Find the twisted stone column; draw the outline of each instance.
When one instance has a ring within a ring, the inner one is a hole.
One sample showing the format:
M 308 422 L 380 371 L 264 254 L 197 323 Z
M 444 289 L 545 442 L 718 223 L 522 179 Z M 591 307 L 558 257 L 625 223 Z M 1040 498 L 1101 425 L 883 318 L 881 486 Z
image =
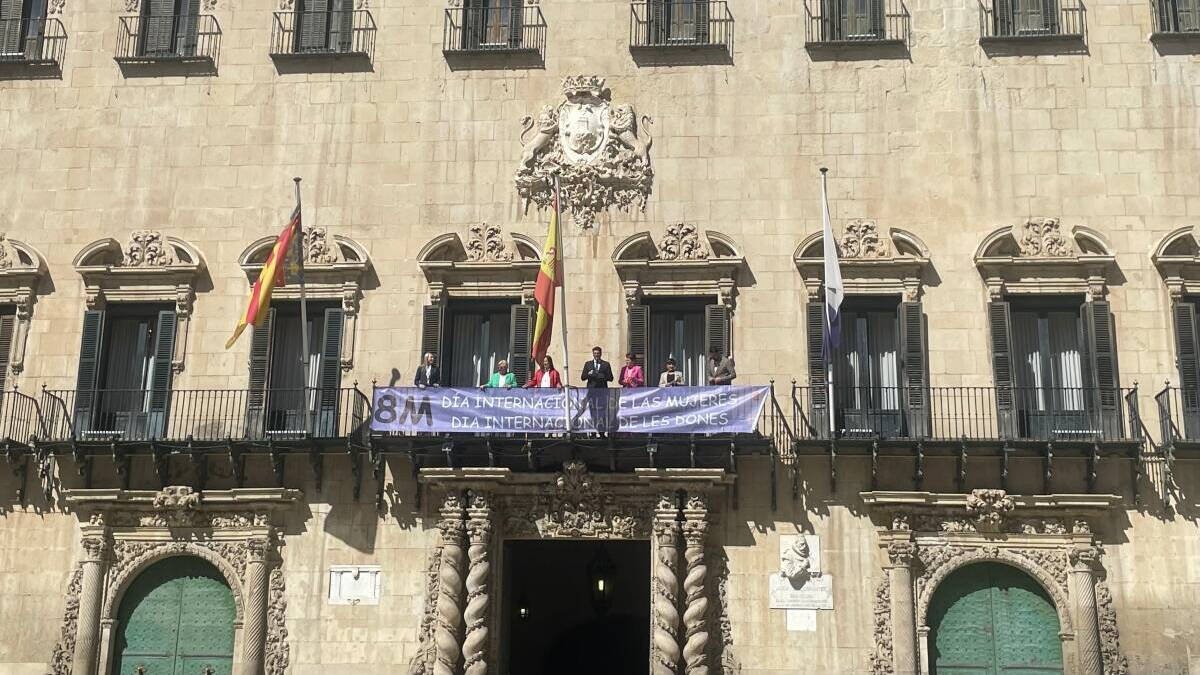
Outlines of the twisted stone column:
M 489 647 L 489 629 L 491 568 L 490 561 L 490 543 L 492 531 L 491 512 L 487 493 L 472 491 L 468 503 L 466 528 L 469 544 L 468 554 L 469 569 L 466 581 L 467 604 L 464 612 L 465 630 L 462 652 L 464 660 L 464 675 L 485 675 L 488 671 L 487 651 Z
M 705 544 L 708 525 L 707 517 L 708 513 L 706 498 L 702 495 L 691 495 L 688 500 L 684 513 L 683 534 L 686 544 L 684 555 L 687 567 L 683 586 L 685 595 L 683 620 L 685 631 L 685 641 L 683 649 L 684 671 L 687 675 L 708 675 L 709 669 L 707 658 L 709 634 L 707 622 L 708 606 L 706 587 L 707 568 L 705 562 Z
M 1079 657 L 1079 672 L 1083 675 L 1102 675 L 1103 671 L 1094 572 L 1094 566 L 1099 560 L 1099 552 L 1095 547 L 1076 548 L 1070 552 L 1072 585 L 1071 592 L 1074 606 L 1077 650 Z
M 656 557 L 654 569 L 654 589 L 653 607 L 654 615 L 652 671 L 653 675 L 676 675 L 680 662 L 678 597 L 679 581 L 677 572 L 680 538 L 680 530 L 672 494 L 661 499 L 653 525 L 656 544 Z
M 264 539 L 254 539 L 247 542 L 248 555 L 244 580 L 245 588 L 245 599 L 243 621 L 243 662 L 241 668 L 242 675 L 263 675 L 265 666 L 266 624 L 269 584 L 269 563 L 270 543 Z
M 103 599 L 106 568 L 105 560 L 109 545 L 103 535 L 83 536 L 82 542 L 84 557 L 81 564 L 82 569 L 75 649 L 73 656 L 72 671 L 73 675 L 96 675 L 99 650 L 100 634 L 100 616 Z
M 912 566 L 917 554 L 916 545 L 910 541 L 893 541 L 887 545 L 889 564 L 890 601 L 893 647 L 893 667 L 896 675 L 913 675 L 918 672 L 916 641 L 916 621 Z
M 436 625 L 434 636 L 436 651 L 434 669 L 435 675 L 456 675 L 463 648 L 459 643 L 462 626 L 461 608 L 463 583 L 462 570 L 464 559 L 463 544 L 464 530 L 463 507 L 460 495 L 452 491 L 446 495 L 441 510 L 442 518 L 439 522 L 443 546 L 440 564 Z

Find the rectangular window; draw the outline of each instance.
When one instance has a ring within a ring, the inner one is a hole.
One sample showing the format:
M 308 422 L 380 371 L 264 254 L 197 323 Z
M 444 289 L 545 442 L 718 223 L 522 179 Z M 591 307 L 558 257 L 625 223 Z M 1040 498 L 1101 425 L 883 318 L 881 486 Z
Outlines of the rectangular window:
M 481 386 L 486 383 L 500 360 L 510 360 L 511 307 L 516 304 L 515 300 L 504 302 L 473 302 L 451 303 L 448 308 L 447 325 L 448 332 L 443 342 L 446 353 L 442 359 L 444 384 L 465 387 Z
M 1171 33 L 1180 32 L 1200 32 L 1200 0 L 1157 0 L 1158 14 L 1158 31 Z
M 146 0 L 143 5 L 139 43 L 141 47 L 141 56 L 150 57 L 181 57 L 194 56 L 196 51 L 199 15 L 199 0 Z
M 1058 34 L 1059 30 L 1058 21 L 1058 0 L 1010 0 L 1012 33 L 1017 36 L 1050 35 Z
M 295 24 L 296 53 L 329 51 L 334 52 L 346 52 L 351 49 L 353 42 L 353 5 L 347 0 L 298 0 L 296 5 Z
M 1057 305 L 1051 300 L 1014 303 L 1011 311 L 1014 393 L 1020 432 L 1024 437 L 1045 438 L 1089 438 L 1097 430 L 1097 424 L 1088 408 L 1094 408 L 1095 392 L 1089 390 L 1091 377 L 1085 328 L 1077 300 L 1069 299 Z
M 847 436 L 899 436 L 902 427 L 900 379 L 898 302 L 889 298 L 854 298 L 844 305 L 841 321 L 841 340 L 834 358 L 835 400 L 839 427 Z
M 18 57 L 27 54 L 40 54 L 37 43 L 41 40 L 44 30 L 46 11 L 46 0 L 0 0 L 0 57 Z
M 682 384 L 690 386 L 701 386 L 707 384 L 705 344 L 705 307 L 711 302 L 704 299 L 657 300 L 649 303 L 649 327 L 647 345 L 648 354 L 639 356 L 646 362 L 643 364 L 647 385 L 654 386 L 659 384 L 668 359 L 674 359 L 677 371 L 682 372 Z M 623 363 L 623 353 L 618 359 Z
M 465 6 L 463 41 L 463 49 L 518 47 L 521 45 L 523 4 L 521 0 L 470 0 Z

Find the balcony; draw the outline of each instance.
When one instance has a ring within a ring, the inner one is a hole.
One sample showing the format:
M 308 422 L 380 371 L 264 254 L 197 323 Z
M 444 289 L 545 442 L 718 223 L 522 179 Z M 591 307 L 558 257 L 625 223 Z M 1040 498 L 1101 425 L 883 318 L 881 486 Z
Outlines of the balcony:
M 722 0 L 703 0 L 693 1 L 661 0 L 648 2 L 632 3 L 630 7 L 630 49 L 639 64 L 646 65 L 685 63 L 692 59 L 699 63 L 716 58 L 718 62 L 730 63 L 732 58 L 734 35 L 734 20 L 726 2 Z
M 1185 388 L 1167 386 L 1155 396 L 1155 400 L 1159 416 L 1161 435 L 1164 445 L 1173 452 L 1183 451 L 1200 457 L 1200 400 L 1200 390 L 1193 387 Z
M 62 22 L 56 18 L 0 19 L 0 70 L 8 71 L 19 68 L 33 71 L 44 69 L 60 74 L 65 53 L 67 37 Z
M 1200 47 L 1200 7 L 1195 0 L 1152 0 L 1154 28 L 1150 38 L 1160 50 L 1165 50 L 1169 53 L 1192 53 Z
M 443 54 L 452 65 L 538 66 L 543 62 L 548 32 L 547 24 L 539 6 L 516 3 L 487 7 L 453 7 L 445 9 L 443 37 Z
M 1080 0 L 1055 0 L 1047 3 L 1042 0 L 980 0 L 980 44 L 986 47 L 1006 44 L 1018 50 L 1022 44 L 1029 46 L 1050 43 L 1050 51 L 1063 51 L 1053 43 L 1084 43 L 1086 26 L 1084 6 Z
M 301 58 L 326 59 L 347 57 L 369 61 L 373 59 L 377 30 L 373 15 L 367 10 L 345 10 L 341 11 L 311 12 L 281 11 L 275 13 L 272 27 L 270 55 L 275 59 Z
M 811 49 L 834 48 L 907 47 L 909 41 L 911 17 L 905 5 L 899 0 L 887 0 L 878 4 L 864 0 L 859 0 L 861 12 L 855 12 L 854 0 L 807 0 L 805 6 L 806 48 Z
M 170 16 L 120 16 L 117 47 L 115 59 L 126 74 L 150 74 L 192 74 L 216 72 L 222 34 L 216 18 L 211 15 L 174 15 Z

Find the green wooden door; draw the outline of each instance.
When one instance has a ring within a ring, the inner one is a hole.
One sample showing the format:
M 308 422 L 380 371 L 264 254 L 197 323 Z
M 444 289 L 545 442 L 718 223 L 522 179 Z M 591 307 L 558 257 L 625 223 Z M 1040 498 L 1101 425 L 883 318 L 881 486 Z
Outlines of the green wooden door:
M 1013 567 L 997 563 L 980 563 L 967 566 L 952 573 L 938 588 L 930 606 L 929 615 L 932 671 L 938 675 L 1060 675 L 1063 671 L 1058 617 L 1052 602 L 1042 587 L 1032 578 Z
M 115 673 L 122 675 L 231 675 L 234 634 L 235 608 L 232 593 L 220 573 L 206 561 L 192 557 L 173 557 L 154 564 L 136 578 L 126 593 L 119 610 Z

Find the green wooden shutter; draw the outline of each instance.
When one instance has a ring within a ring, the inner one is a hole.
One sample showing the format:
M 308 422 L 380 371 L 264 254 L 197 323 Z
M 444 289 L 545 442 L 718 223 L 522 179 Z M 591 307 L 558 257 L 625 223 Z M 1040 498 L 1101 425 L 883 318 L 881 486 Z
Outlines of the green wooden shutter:
M 824 338 L 825 303 L 818 299 L 810 299 L 806 306 L 806 329 L 809 378 L 809 393 L 811 405 L 809 422 L 816 437 L 823 438 L 828 437 L 829 425 L 828 378 L 825 359 Z
M 261 438 L 265 433 L 266 413 L 269 395 L 270 372 L 272 359 L 273 335 L 275 308 L 268 308 L 267 313 L 261 325 L 253 327 L 248 377 L 246 436 L 253 438 Z
M 326 48 L 329 28 L 329 0 L 304 0 L 298 4 L 299 12 L 297 17 L 299 28 L 300 51 L 318 51 Z
M 1120 395 L 1111 311 L 1108 301 L 1094 300 L 1089 303 L 1085 303 L 1083 308 L 1084 326 L 1087 336 L 1094 395 L 1099 415 L 1099 430 L 1107 439 L 1117 439 L 1121 437 Z
M 420 362 L 423 363 L 424 354 L 429 353 L 434 355 L 442 365 L 443 383 L 448 382 L 446 367 L 450 364 L 442 358 L 442 349 L 444 313 L 444 306 L 440 304 L 433 304 L 423 307 L 423 318 L 421 338 L 421 349 Z
M 95 405 L 98 397 L 96 390 L 98 383 L 100 361 L 102 354 L 105 314 L 104 310 L 87 310 L 84 316 L 74 406 L 74 422 L 76 434 L 81 434 L 91 429 Z
M 145 11 L 142 20 L 143 27 L 142 34 L 142 56 L 164 56 L 172 53 L 175 21 L 175 0 L 144 0 Z
M 22 51 L 21 41 L 22 27 L 22 0 L 0 0 L 0 54 L 14 54 Z
M 720 350 L 722 354 L 727 356 L 732 355 L 730 332 L 730 319 L 729 308 L 724 305 L 715 304 L 705 306 L 705 355 L 709 354 L 714 347 Z
M 173 374 L 172 365 L 177 329 L 177 314 L 172 310 L 158 312 L 153 351 L 153 370 L 149 385 L 149 407 L 148 434 L 150 438 L 159 438 L 163 436 L 169 411 L 171 387 Z
M 997 432 L 1003 438 L 1013 438 L 1016 434 L 1014 378 L 1011 339 L 1011 320 L 1009 303 L 1005 301 L 991 301 L 988 307 L 988 313 L 991 341 L 992 361 L 997 413 Z
M 647 361 L 649 357 L 649 307 L 641 304 L 628 306 L 628 319 L 627 352 L 633 354 L 641 359 L 643 367 L 649 377 L 649 370 L 650 365 Z M 659 368 L 663 364 L 654 364 L 654 368 Z M 687 364 L 681 364 L 685 370 Z
M 320 370 L 318 377 L 319 395 L 319 407 L 315 435 L 325 437 L 333 437 L 338 435 L 337 425 L 341 377 L 341 356 L 344 327 L 344 311 L 340 308 L 330 308 L 325 310 L 321 349 Z
M 900 307 L 900 320 L 903 376 L 904 380 L 904 402 L 907 419 L 907 434 L 911 437 L 926 437 L 929 432 L 929 416 L 930 412 L 926 355 L 927 351 L 926 334 L 921 302 L 901 302 Z
M 515 304 L 510 308 L 509 369 L 513 374 L 518 386 L 522 386 L 527 382 L 530 375 L 531 366 L 532 336 L 534 324 L 534 306 L 525 304 Z

